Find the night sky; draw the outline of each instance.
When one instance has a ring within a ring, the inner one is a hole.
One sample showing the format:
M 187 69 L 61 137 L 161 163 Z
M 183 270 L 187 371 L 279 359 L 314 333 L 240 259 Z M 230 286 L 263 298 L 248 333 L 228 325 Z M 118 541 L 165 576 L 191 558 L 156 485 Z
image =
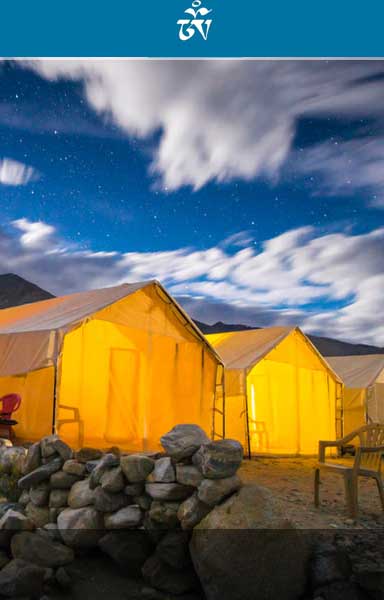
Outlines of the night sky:
M 308 331 L 350 340 L 384 345 L 384 326 L 381 313 L 384 290 L 384 64 L 376 61 L 320 61 L 316 62 L 274 61 L 45 61 L 0 63 L 0 199 L 2 222 L 0 233 L 0 272 L 15 272 L 57 294 L 155 277 L 164 283 L 195 317 L 211 323 L 217 320 L 255 325 L 298 324 Z

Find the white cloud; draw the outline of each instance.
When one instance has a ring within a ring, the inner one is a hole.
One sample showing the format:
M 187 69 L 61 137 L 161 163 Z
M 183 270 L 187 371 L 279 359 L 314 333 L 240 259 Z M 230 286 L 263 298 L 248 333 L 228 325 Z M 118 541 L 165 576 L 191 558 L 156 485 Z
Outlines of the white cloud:
M 7 158 L 2 159 L 4 160 L 0 160 L 0 184 L 11 186 L 20 186 L 25 185 L 31 181 L 36 180 L 38 176 L 37 172 L 31 167 L 17 161 Z
M 188 184 L 196 190 L 211 181 L 228 181 L 238 178 L 246 180 L 262 177 L 273 182 L 277 180 L 291 150 L 299 119 L 303 117 L 328 116 L 355 119 L 363 117 L 382 120 L 384 115 L 383 94 L 383 80 L 374 76 L 383 71 L 383 63 L 379 61 L 169 61 L 44 60 L 23 62 L 49 80 L 61 78 L 78 80 L 83 83 L 86 97 L 91 107 L 106 119 L 110 119 L 129 135 L 147 139 L 160 131 L 159 141 L 153 150 L 152 172 L 160 178 L 162 185 L 172 190 Z M 361 168 L 365 186 L 380 176 L 374 162 Z M 316 169 L 316 161 L 309 158 L 306 164 L 307 170 Z M 330 168 L 329 176 L 343 177 Z M 356 148 L 365 141 L 356 140 Z M 355 149 L 345 145 L 345 152 Z
M 313 228 L 305 227 L 286 232 L 270 240 L 244 248 L 229 247 L 224 244 L 201 251 L 186 248 L 165 252 L 102 252 L 84 251 L 64 243 L 53 226 L 40 222 L 34 223 L 25 218 L 12 222 L 10 236 L 0 232 L 0 272 L 15 272 L 54 293 L 60 294 L 118 284 L 124 282 L 156 278 L 163 282 L 173 294 L 180 297 L 192 316 L 212 322 L 219 319 L 241 322 L 251 325 L 298 324 L 308 331 L 347 340 L 384 345 L 384 328 L 382 316 L 382 299 L 384 295 L 384 227 L 358 236 L 345 232 L 323 234 Z

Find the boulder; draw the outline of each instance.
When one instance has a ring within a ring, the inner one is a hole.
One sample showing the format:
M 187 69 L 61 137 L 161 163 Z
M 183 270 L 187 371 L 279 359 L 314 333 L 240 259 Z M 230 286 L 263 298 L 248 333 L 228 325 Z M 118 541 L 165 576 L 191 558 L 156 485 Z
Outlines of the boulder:
M 27 490 L 23 490 L 20 496 L 18 501 L 21 506 L 25 507 L 30 501 L 30 496 L 28 491 Z
M 201 473 L 197 467 L 193 465 L 176 464 L 176 478 L 177 482 L 187 486 L 198 487 L 202 481 L 203 477 Z
M 69 490 L 59 489 L 54 489 L 50 491 L 49 500 L 49 507 L 52 508 L 57 508 L 66 507 L 67 505 L 68 498 L 69 494 Z
M 210 511 L 211 507 L 199 500 L 197 493 L 195 493 L 185 500 L 179 507 L 177 515 L 179 521 L 183 530 L 193 529 Z
M 190 424 L 181 424 L 176 426 L 166 434 L 161 437 L 161 443 L 166 453 L 176 461 L 178 461 L 191 456 L 199 449 L 201 445 L 207 444 L 210 440 L 203 430 L 198 425 Z
M 48 458 L 56 454 L 57 452 L 54 444 L 59 440 L 59 436 L 56 434 L 51 434 L 53 435 L 46 436 L 40 440 L 40 444 L 41 452 L 43 458 Z
M 78 480 L 79 482 L 79 477 L 75 475 L 69 473 L 62 470 L 60 470 L 51 475 L 50 480 L 50 484 L 52 488 L 60 489 L 64 489 L 69 490 Z
M 50 521 L 49 508 L 47 507 L 39 507 L 35 506 L 32 502 L 29 502 L 25 509 L 26 514 L 33 523 L 38 527 L 42 527 Z
M 41 464 L 41 454 L 40 443 L 36 442 L 29 447 L 26 456 L 24 463 L 23 470 L 23 474 L 27 474 L 33 471 L 38 468 Z
M 179 507 L 180 506 L 178 502 L 165 502 L 153 501 L 150 508 L 149 513 L 149 518 L 153 521 L 160 524 L 165 528 L 172 528 L 178 525 L 178 519 L 177 515 Z
M 141 574 L 141 568 L 151 553 L 153 548 L 145 531 L 141 530 L 127 530 L 125 531 L 117 531 L 109 532 L 100 539 L 99 543 L 99 547 L 123 569 L 126 574 L 137 576 Z
M 190 536 L 189 532 L 176 530 L 167 532 L 157 545 L 155 552 L 160 559 L 174 569 L 183 569 L 191 564 L 191 560 L 189 550 L 189 542 Z
M 139 506 L 137 505 L 131 505 L 118 510 L 117 512 L 106 515 L 104 521 L 105 527 L 108 529 L 126 529 L 138 527 L 141 523 L 143 514 Z
M 2 474 L 22 473 L 24 468 L 27 451 L 24 447 L 14 447 L 0 446 L 0 470 Z
M 48 504 L 48 500 L 50 491 L 50 486 L 48 481 L 42 481 L 42 482 L 30 488 L 29 493 L 30 501 L 37 506 L 44 506 Z
M 119 465 L 119 458 L 112 453 L 108 453 L 103 456 L 98 462 L 91 472 L 90 479 L 90 486 L 93 490 L 100 484 L 102 475 L 110 469 Z
M 86 465 L 74 459 L 69 459 L 64 463 L 63 467 L 63 471 L 72 475 L 77 475 L 75 476 L 81 477 L 85 476 L 86 472 Z
M 4 550 L 0 550 L 0 570 L 3 569 L 4 566 L 9 563 L 11 559 L 9 557 L 6 551 Z
M 62 511 L 59 515 L 57 521 L 61 536 L 65 544 L 76 549 L 88 549 L 96 546 L 103 533 L 103 518 L 101 514 L 92 507 L 85 507 L 76 509 L 68 508 Z
M 105 491 L 115 493 L 120 492 L 124 489 L 125 485 L 125 479 L 122 470 L 120 466 L 111 469 L 103 473 L 100 480 L 101 486 Z
M 42 594 L 46 570 L 43 568 L 20 559 L 12 559 L 0 572 L 0 594 L 8 597 L 21 596 L 25 595 L 27 598 L 38 597 Z
M 204 479 L 198 489 L 198 498 L 207 505 L 214 506 L 221 502 L 225 498 L 239 489 L 242 484 L 240 478 L 236 475 L 227 478 L 215 480 Z
M 143 454 L 133 454 L 131 455 L 125 455 L 120 457 L 120 465 L 129 483 L 137 483 L 145 481 L 147 477 L 153 470 L 156 462 L 151 458 Z
M 53 441 L 53 446 L 56 451 L 63 460 L 64 461 L 66 461 L 72 458 L 73 454 L 73 452 L 71 448 L 64 441 L 59 438 L 58 438 Z
M 212 479 L 216 479 L 227 478 L 235 475 L 241 464 L 243 457 L 243 449 L 241 444 L 237 441 L 229 439 L 222 439 L 224 440 L 213 441 L 200 447 L 200 448 L 193 456 L 193 462 L 199 469 L 205 478 Z
M 48 523 L 40 530 L 38 531 L 41 531 L 48 535 L 54 541 L 60 541 L 61 543 L 62 539 L 60 533 L 60 532 L 56 523 Z
M 95 494 L 95 490 L 90 489 L 89 482 L 89 478 L 81 481 L 76 482 L 72 487 L 69 492 L 68 499 L 68 506 L 73 509 L 78 508 L 82 508 L 93 504 Z
M 28 489 L 33 486 L 35 486 L 43 481 L 48 480 L 52 474 L 61 469 L 63 463 L 62 459 L 58 457 L 46 464 L 42 465 L 33 471 L 25 475 L 19 479 L 18 483 L 19 489 Z
M 190 549 L 193 562 L 206 596 L 207 600 L 245 600 L 249 598 L 253 600 L 296 600 L 305 593 L 307 566 L 310 550 L 303 535 L 292 527 L 284 515 L 284 507 L 269 490 L 256 485 L 247 485 L 221 505 L 214 508 L 194 529 Z
M 147 481 L 151 482 L 166 483 L 175 482 L 176 475 L 174 467 L 171 461 L 170 457 L 164 457 L 155 461 L 155 465 L 153 471 L 148 475 Z
M 21 532 L 14 535 L 11 542 L 11 550 L 13 558 L 18 558 L 30 561 L 40 566 L 55 568 L 71 563 L 74 559 L 74 553 L 72 549 L 57 541 L 53 541 L 48 534 L 44 535 L 33 532 Z
M 10 540 L 12 536 L 15 532 L 24 531 L 32 531 L 35 526 L 31 519 L 20 513 L 14 510 L 10 509 L 0 518 L 0 547 L 8 547 Z
M 69 589 L 72 585 L 72 578 L 69 574 L 63 567 L 59 567 L 56 572 L 55 575 L 56 582 L 60 588 L 65 589 Z
M 86 463 L 90 461 L 95 461 L 100 460 L 103 454 L 101 450 L 89 447 L 84 447 L 80 449 L 75 453 L 75 459 L 80 462 L 82 463 Z
M 94 505 L 97 510 L 101 512 L 115 512 L 129 504 L 129 498 L 123 493 L 111 493 L 107 492 L 99 486 L 95 489 L 94 500 Z
M 124 489 L 124 493 L 129 496 L 135 497 L 136 496 L 141 496 L 144 492 L 145 487 L 143 482 L 138 482 L 140 483 L 135 483 L 126 485 Z
M 194 488 L 187 486 L 182 485 L 178 483 L 146 483 L 145 490 L 148 495 L 155 500 L 166 501 L 170 501 L 183 500 L 193 493 Z
M 138 505 L 141 509 L 145 511 L 149 510 L 150 506 L 151 506 L 152 500 L 148 495 L 144 494 L 137 496 L 133 496 L 132 499 L 133 503 Z
M 197 588 L 198 582 L 193 570 L 187 570 L 173 569 L 161 560 L 155 553 L 145 562 L 142 568 L 142 573 L 145 580 L 153 587 L 164 592 L 176 595 L 184 594 Z

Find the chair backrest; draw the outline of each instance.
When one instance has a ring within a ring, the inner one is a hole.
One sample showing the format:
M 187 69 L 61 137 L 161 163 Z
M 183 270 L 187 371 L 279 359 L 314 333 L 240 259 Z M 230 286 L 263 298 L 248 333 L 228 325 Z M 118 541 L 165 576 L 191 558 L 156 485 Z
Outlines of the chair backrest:
M 384 446 L 384 425 L 378 424 L 371 424 L 362 427 L 357 430 L 356 434 L 359 439 L 361 447 L 370 448 L 372 449 L 382 447 Z M 381 465 L 381 460 L 382 452 L 378 451 L 379 452 L 372 452 L 362 453 L 360 461 L 360 466 L 363 468 L 373 470 L 379 470 Z
M 1 416 L 8 418 L 10 418 L 13 412 L 15 412 L 20 406 L 22 400 L 20 395 L 15 393 L 11 393 L 13 394 L 8 394 L 0 398 L 0 402 L 2 403 Z

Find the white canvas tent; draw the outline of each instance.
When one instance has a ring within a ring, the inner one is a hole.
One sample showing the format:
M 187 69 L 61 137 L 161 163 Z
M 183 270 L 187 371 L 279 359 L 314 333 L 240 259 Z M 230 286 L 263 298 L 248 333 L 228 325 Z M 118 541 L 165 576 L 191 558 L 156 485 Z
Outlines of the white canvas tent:
M 367 423 L 384 423 L 384 354 L 382 355 L 363 355 L 326 357 L 328 361 L 344 382 L 343 431 L 345 435 Z

